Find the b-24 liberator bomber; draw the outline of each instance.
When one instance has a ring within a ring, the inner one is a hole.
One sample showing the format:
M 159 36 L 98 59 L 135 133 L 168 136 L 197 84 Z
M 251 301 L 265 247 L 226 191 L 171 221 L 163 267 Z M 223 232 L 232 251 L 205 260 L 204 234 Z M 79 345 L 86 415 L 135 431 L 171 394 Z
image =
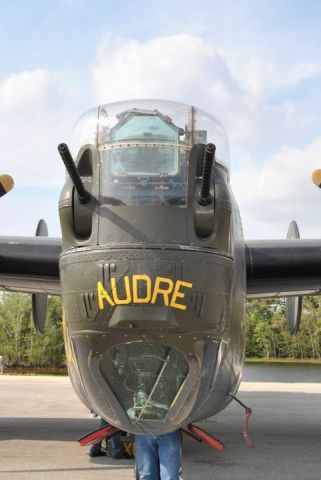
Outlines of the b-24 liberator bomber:
M 227 406 L 236 393 L 241 379 L 244 356 L 245 302 L 248 297 L 273 296 L 288 296 L 287 313 L 291 333 L 297 332 L 300 314 L 300 297 L 305 294 L 319 294 L 321 289 L 321 240 L 300 240 L 296 226 L 292 223 L 287 240 L 244 241 L 239 211 L 229 183 L 228 140 L 223 128 L 214 117 L 193 106 L 157 100 L 139 100 L 102 105 L 88 112 L 76 123 L 70 149 L 63 143 L 57 147 L 69 174 L 59 200 L 62 240 L 47 238 L 46 225 L 41 221 L 36 239 L 0 237 L 0 289 L 33 293 L 34 320 L 38 331 L 43 331 L 47 294 L 61 295 L 63 303 L 65 343 L 69 374 L 75 391 L 87 407 L 119 429 L 140 434 L 168 432 L 214 415 Z

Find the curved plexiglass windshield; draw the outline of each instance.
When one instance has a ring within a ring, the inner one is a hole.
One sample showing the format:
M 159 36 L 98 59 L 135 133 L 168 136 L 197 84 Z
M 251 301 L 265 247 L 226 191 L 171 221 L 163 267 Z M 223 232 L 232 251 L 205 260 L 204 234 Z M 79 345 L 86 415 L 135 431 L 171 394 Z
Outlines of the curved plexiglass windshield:
M 118 149 L 109 150 L 109 169 L 112 176 L 135 176 L 139 175 L 158 176 L 174 176 L 178 174 L 179 167 L 178 162 L 179 156 L 177 148 L 162 146 L 153 146 L 141 144 L 141 145 L 133 147 L 126 147 Z
M 158 146 L 142 144 L 136 147 L 129 146 L 117 149 L 107 149 L 101 152 L 102 163 L 101 186 L 101 194 L 102 202 L 108 205 L 156 205 L 185 207 L 187 203 L 187 151 L 176 146 Z
M 184 356 L 175 349 L 165 345 L 145 342 L 141 343 L 123 344 L 105 352 L 100 362 L 100 366 L 102 374 L 129 418 L 137 421 L 145 419 L 159 420 L 164 418 L 180 390 L 189 370 L 188 364 Z
M 190 147 L 197 143 L 214 143 L 216 147 L 216 161 L 228 168 L 229 164 L 228 139 L 223 128 L 216 118 L 204 111 L 191 105 L 175 102 L 151 99 L 133 100 L 102 105 L 85 113 L 74 125 L 71 146 L 72 153 L 76 156 L 81 147 L 87 144 L 94 145 L 100 148 L 108 143 L 126 140 L 143 140 L 135 135 L 136 128 L 140 137 L 142 131 L 145 135 L 143 139 L 147 140 L 148 135 L 159 141 L 164 141 L 164 137 L 173 142 L 175 137 L 181 145 L 186 145 Z M 148 119 L 148 130 L 140 128 L 143 122 L 145 127 Z M 179 139 L 177 139 L 175 127 L 179 129 Z M 118 126 L 123 124 L 124 127 L 120 133 Z M 143 117 L 145 111 L 147 118 Z
M 135 109 L 126 111 L 118 115 L 119 122 L 115 127 L 110 130 L 109 142 L 139 141 L 150 140 L 164 142 L 178 143 L 179 139 L 178 135 L 179 129 L 172 124 L 170 117 L 165 117 L 157 110 L 146 112 Z
M 190 151 L 196 143 L 214 143 L 216 147 L 215 160 L 228 168 L 228 142 L 224 130 L 214 117 L 195 107 L 179 103 L 155 100 L 132 100 L 132 101 L 103 105 L 86 113 L 75 125 L 74 134 L 73 153 L 86 144 L 94 145 L 99 149 L 101 161 L 100 180 L 100 200 L 105 205 L 159 205 L 183 207 L 187 206 L 187 175 Z

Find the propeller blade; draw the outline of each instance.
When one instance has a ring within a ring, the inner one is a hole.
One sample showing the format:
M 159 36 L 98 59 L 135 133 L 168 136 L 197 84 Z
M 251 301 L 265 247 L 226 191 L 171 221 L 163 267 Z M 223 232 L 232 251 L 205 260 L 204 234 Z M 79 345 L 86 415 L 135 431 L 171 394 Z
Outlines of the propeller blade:
M 9 175 L 5 174 L 1 175 L 0 176 L 0 197 L 4 196 L 7 193 L 13 188 L 14 184 L 13 178 Z
M 293 297 L 287 297 L 285 300 L 285 314 L 287 321 L 289 333 L 293 336 L 297 333 L 299 329 L 301 316 L 302 306 L 302 297 L 297 296 Z M 287 234 L 287 239 L 299 239 L 300 235 L 297 223 L 295 221 L 291 221 Z
M 319 188 L 321 188 L 321 169 L 317 169 L 319 170 L 315 170 L 312 174 L 312 179 L 314 184 Z
M 47 294 L 43 293 L 36 293 L 32 295 L 32 308 L 34 325 L 37 333 L 41 335 L 44 333 L 46 319 L 47 313 L 47 305 L 48 303 Z M 48 236 L 48 228 L 46 223 L 42 218 L 38 223 L 36 231 L 36 235 L 37 237 L 41 236 L 46 237 Z

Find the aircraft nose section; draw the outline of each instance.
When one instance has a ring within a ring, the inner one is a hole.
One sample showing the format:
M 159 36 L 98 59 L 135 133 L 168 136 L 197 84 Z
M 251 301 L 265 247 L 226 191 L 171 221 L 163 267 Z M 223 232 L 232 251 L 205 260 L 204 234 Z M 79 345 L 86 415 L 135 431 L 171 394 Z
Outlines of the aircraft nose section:
M 135 422 L 142 420 L 163 420 L 168 413 L 189 371 L 189 365 L 183 355 L 173 348 L 162 344 L 146 342 L 135 342 L 130 344 L 123 344 L 105 352 L 100 361 L 101 372 L 121 406 L 131 420 Z
M 84 392 L 91 409 L 120 429 L 139 434 L 160 434 L 172 431 L 187 423 L 205 401 L 210 402 L 210 393 L 216 386 L 218 350 L 228 327 L 233 260 L 225 255 L 179 248 L 170 251 L 157 249 L 114 249 L 98 246 L 94 248 L 74 249 L 63 253 L 60 260 L 64 293 L 63 300 L 66 322 L 69 368 L 75 365 L 74 383 L 79 382 L 78 394 Z M 77 277 L 77 290 L 73 285 Z
M 175 430 L 182 424 L 194 406 L 198 390 L 199 375 L 200 367 L 195 359 L 190 359 L 171 345 L 150 341 L 124 343 L 108 348 L 108 341 L 96 341 L 94 333 L 87 332 L 80 337 L 73 339 L 74 352 L 79 353 L 79 366 L 82 373 L 82 379 L 87 395 L 94 401 L 93 410 L 108 421 L 117 427 L 132 433 L 141 434 L 157 434 Z

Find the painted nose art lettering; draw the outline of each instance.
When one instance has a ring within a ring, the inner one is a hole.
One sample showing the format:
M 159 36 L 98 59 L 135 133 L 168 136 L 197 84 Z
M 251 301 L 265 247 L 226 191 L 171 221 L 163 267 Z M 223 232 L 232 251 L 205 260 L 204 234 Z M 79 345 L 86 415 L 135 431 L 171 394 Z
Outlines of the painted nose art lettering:
M 187 306 L 183 302 L 186 293 L 186 289 L 191 289 L 193 285 L 191 283 L 180 280 L 173 281 L 172 279 L 157 276 L 154 282 L 149 276 L 145 274 L 140 275 L 124 276 L 122 280 L 124 287 L 124 292 L 121 296 L 117 287 L 115 278 L 111 278 L 111 290 L 108 292 L 101 282 L 97 282 L 97 289 L 99 309 L 103 310 L 105 305 L 104 300 L 108 304 L 113 307 L 117 305 L 144 304 L 162 302 L 164 306 L 186 311 Z M 143 289 L 144 293 L 141 294 L 140 287 Z

